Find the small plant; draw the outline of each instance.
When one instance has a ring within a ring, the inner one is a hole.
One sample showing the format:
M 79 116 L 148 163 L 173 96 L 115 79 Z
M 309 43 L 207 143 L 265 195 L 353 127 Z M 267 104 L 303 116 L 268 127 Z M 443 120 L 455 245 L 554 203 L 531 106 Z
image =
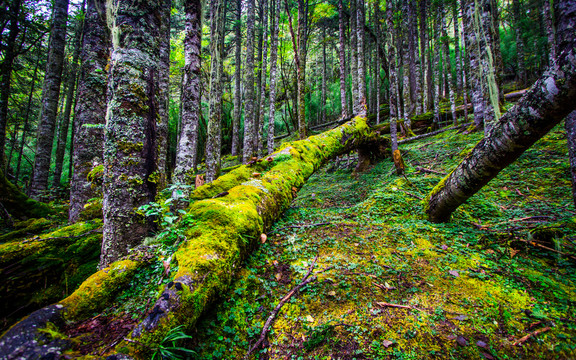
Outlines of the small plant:
M 185 334 L 183 330 L 184 326 L 180 325 L 170 330 L 161 342 L 159 346 L 155 350 L 152 356 L 152 360 L 159 359 L 159 360 L 168 359 L 182 360 L 186 358 L 185 355 L 198 355 L 195 351 L 181 346 L 177 346 L 177 342 L 181 340 L 187 340 L 192 339 L 192 336 Z

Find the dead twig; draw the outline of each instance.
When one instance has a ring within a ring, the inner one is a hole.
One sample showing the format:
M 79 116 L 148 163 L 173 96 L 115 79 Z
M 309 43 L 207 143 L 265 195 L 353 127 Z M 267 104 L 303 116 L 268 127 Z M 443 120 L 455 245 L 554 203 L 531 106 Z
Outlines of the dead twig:
M 316 280 L 317 278 L 315 275 L 310 277 L 315 266 L 318 256 L 318 254 L 314 259 L 307 273 L 299 284 L 291 290 L 280 300 L 278 304 L 273 310 L 269 316 L 263 327 L 261 334 L 258 341 L 250 348 L 245 357 L 245 359 L 248 359 L 252 352 L 258 348 L 264 341 L 269 330 L 279 312 L 285 303 L 298 291 L 308 284 Z
M 576 257 L 571 255 L 564 252 L 559 251 L 533 241 L 530 241 L 518 238 L 517 240 L 518 240 L 529 245 L 541 248 L 549 251 L 554 252 L 572 259 L 572 260 L 576 260 Z
M 376 302 L 377 305 L 384 308 L 387 307 L 415 310 L 422 311 L 424 312 L 425 310 L 416 307 L 403 305 L 389 303 L 383 302 Z
M 548 331 L 552 329 L 549 327 L 545 327 L 545 328 L 538 330 L 535 331 L 526 335 L 513 343 L 512 345 L 515 346 L 523 344 L 525 342 L 532 337 L 536 336 L 540 334 Z

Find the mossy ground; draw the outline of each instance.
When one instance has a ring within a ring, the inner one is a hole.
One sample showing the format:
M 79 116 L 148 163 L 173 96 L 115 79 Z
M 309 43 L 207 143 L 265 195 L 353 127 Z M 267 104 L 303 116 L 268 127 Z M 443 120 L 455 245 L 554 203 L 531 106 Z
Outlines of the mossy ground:
M 415 170 L 419 167 L 447 173 L 460 161 L 481 137 L 480 133 L 465 135 L 452 131 L 401 146 L 407 167 L 407 178 L 396 176 L 391 161 L 385 160 L 358 177 L 352 177 L 352 169 L 329 172 L 330 164 L 311 177 L 289 209 L 268 234 L 268 240 L 250 257 L 230 293 L 197 324 L 195 348 L 201 359 L 240 359 L 257 340 L 264 323 L 279 300 L 301 281 L 313 259 L 318 256 L 315 268 L 318 279 L 288 301 L 281 310 L 266 343 L 266 351 L 270 359 L 322 359 L 521 358 L 576 358 L 576 288 L 575 261 L 564 254 L 573 253 L 576 230 L 575 213 L 570 194 L 569 169 L 564 131 L 557 127 L 459 209 L 449 224 L 434 224 L 424 220 L 422 199 L 443 176 Z M 552 329 L 515 346 L 512 342 L 546 326 Z M 379 306 L 378 302 L 408 306 L 412 309 Z M 530 245 L 524 241 L 536 241 L 554 252 Z

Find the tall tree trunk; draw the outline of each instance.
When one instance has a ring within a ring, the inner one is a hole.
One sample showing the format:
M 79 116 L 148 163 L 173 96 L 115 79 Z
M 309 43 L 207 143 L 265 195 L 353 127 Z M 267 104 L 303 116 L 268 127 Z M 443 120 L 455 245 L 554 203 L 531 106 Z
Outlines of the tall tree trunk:
M 254 27 L 254 10 L 254 0 L 247 0 L 247 19 L 246 54 L 245 81 L 245 107 L 244 130 L 243 153 L 243 162 L 246 163 L 255 155 L 254 143 L 255 121 L 254 86 L 254 36 L 255 32 Z
M 321 84 L 321 99 L 320 103 L 321 109 L 321 122 L 322 124 L 326 123 L 326 112 L 327 90 L 327 65 L 326 44 L 327 40 L 326 35 L 326 28 L 324 25 L 322 28 L 322 59 L 321 68 L 322 72 L 321 79 L 322 79 Z
M 158 104 L 159 118 L 157 122 L 157 152 L 156 156 L 157 160 L 157 177 L 156 182 L 158 190 L 162 190 L 166 186 L 168 169 L 167 165 L 168 147 L 169 100 L 170 72 L 170 20 L 172 5 L 172 0 L 161 0 L 162 17 L 163 19 L 160 36 L 160 61 L 158 69 L 160 95 Z
M 242 0 L 237 0 L 236 3 L 236 21 L 234 26 L 235 38 L 235 84 L 234 107 L 234 113 L 232 122 L 233 126 L 232 135 L 232 145 L 231 154 L 236 157 L 240 152 L 240 124 L 242 112 L 242 95 L 241 84 L 242 72 L 241 65 L 242 43 L 241 27 L 242 11 Z
M 78 70 L 78 62 L 82 45 L 82 37 L 84 22 L 81 18 L 78 22 L 73 43 L 74 52 L 70 66 L 65 104 L 65 108 L 61 123 L 62 125 L 58 132 L 58 136 L 56 152 L 56 158 L 53 178 L 52 187 L 56 188 L 60 186 L 62 172 L 65 152 L 69 129 L 70 119 L 72 108 L 74 103 L 76 86 L 78 78 L 77 74 Z M 82 13 L 84 13 L 85 1 L 82 4 Z M 72 174 L 68 173 L 69 179 Z M 72 156 L 70 156 L 70 161 L 72 161 Z
M 576 8 L 572 0 L 555 0 L 555 7 L 558 35 L 558 59 L 531 88 L 522 98 L 519 103 L 506 113 L 495 125 L 492 132 L 481 140 L 466 158 L 430 192 L 427 198 L 426 212 L 430 221 L 437 222 L 448 221 L 453 211 L 495 177 L 503 169 L 513 162 L 527 149 L 573 111 L 576 95 Z
M 434 117 L 434 123 L 436 128 L 440 128 L 440 111 L 439 100 L 442 87 L 442 83 L 440 80 L 440 62 L 441 48 L 440 39 L 435 39 L 433 52 L 434 56 L 433 65 L 433 78 L 436 83 L 435 83 L 433 87 Z M 436 6 L 435 10 L 434 29 L 434 34 L 438 34 L 440 32 L 441 12 L 441 8 Z
M 32 198 L 38 199 L 47 188 L 56 122 L 57 109 L 58 105 L 66 39 L 66 29 L 68 13 L 68 6 L 69 0 L 55 0 L 54 5 L 51 38 L 47 65 L 45 73 L 42 101 L 41 117 L 39 121 L 37 136 L 36 155 L 33 175 L 30 190 Z
M 350 72 L 352 91 L 352 114 L 356 114 L 358 110 L 358 96 L 359 92 L 358 61 L 357 22 L 358 18 L 357 13 L 357 0 L 350 0 L 350 25 L 349 23 L 350 31 Z
M 41 56 L 41 51 L 38 51 L 32 79 L 31 82 L 31 86 L 28 98 L 22 133 L 18 147 L 18 153 L 16 169 L 14 176 L 14 184 L 17 185 L 19 178 L 24 147 L 29 129 L 29 121 L 33 98 L 35 92 L 35 88 Z M 40 46 L 37 47 L 40 48 Z
M 340 91 L 341 113 L 341 118 L 346 118 L 349 116 L 349 112 L 348 105 L 346 97 L 346 63 L 345 40 L 345 34 L 344 11 L 344 7 L 343 0 L 339 0 L 339 40 L 340 82 Z
M 466 54 L 469 60 L 470 74 L 471 95 L 474 117 L 475 128 L 480 129 L 484 127 L 485 108 L 483 82 L 480 67 L 480 53 L 479 42 L 477 38 L 477 33 L 474 29 L 474 18 L 476 15 L 476 8 L 475 0 L 461 0 L 462 8 L 466 10 L 465 19 L 465 38 Z
M 556 57 L 556 48 L 555 35 L 552 16 L 551 7 L 551 0 L 543 0 L 542 9 L 542 14 L 544 18 L 545 28 L 547 36 L 549 52 L 549 58 L 548 65 L 551 66 L 553 62 Z
M 455 56 L 456 83 L 456 98 L 462 96 L 463 87 L 462 70 L 461 52 L 460 43 L 460 29 L 459 18 L 458 1 L 454 1 L 452 5 L 453 28 L 454 32 Z
M 488 6 L 490 10 L 490 34 L 493 59 L 495 82 L 498 89 L 498 102 L 503 104 L 504 100 L 503 81 L 502 76 L 504 72 L 504 65 L 501 51 L 500 24 L 500 17 L 499 0 L 489 0 L 486 6 Z
M 182 105 L 181 128 L 176 154 L 176 158 L 175 167 L 172 178 L 172 183 L 181 185 L 193 183 L 194 170 L 196 166 L 197 162 L 199 135 L 200 104 L 201 94 L 200 88 L 202 24 L 202 4 L 201 0 L 196 0 L 192 1 L 186 1 L 184 5 L 185 19 L 184 56 L 185 60 L 181 98 Z M 188 190 L 182 189 L 184 197 L 188 192 Z
M 518 67 L 518 86 L 522 89 L 525 85 L 526 87 L 527 79 L 525 60 L 525 55 L 524 48 L 525 48 L 522 29 L 522 19 L 521 21 L 522 12 L 520 2 L 520 0 L 512 0 L 512 6 L 514 22 L 514 27 L 516 42 L 517 59 Z
M 462 12 L 464 8 L 460 6 L 460 10 L 458 10 L 462 18 L 462 21 L 459 27 L 461 36 L 460 38 L 461 44 L 461 64 L 462 86 L 462 93 L 464 104 L 467 106 L 464 106 L 464 114 L 465 122 L 469 121 L 468 120 L 468 114 L 469 92 L 469 75 L 468 77 L 470 66 L 468 51 L 469 51 L 465 43 L 467 38 L 464 25 L 465 21 L 464 16 Z M 464 1 L 460 0 L 458 5 L 462 5 Z
M 281 0 L 271 0 L 271 42 L 270 65 L 270 89 L 269 112 L 269 122 L 268 129 L 267 150 L 270 155 L 274 150 L 275 119 L 276 107 L 275 109 L 276 95 L 276 83 L 278 40 L 279 27 L 280 5 Z M 290 131 L 289 128 L 286 130 Z
M 419 5 L 420 32 L 421 66 L 422 70 L 421 72 L 422 94 L 421 92 L 422 100 L 422 107 L 421 112 L 424 113 L 428 111 L 429 107 L 428 105 L 429 101 L 430 87 L 431 85 L 429 81 L 429 69 L 430 65 L 429 58 L 429 53 L 427 36 L 428 32 L 427 23 L 427 0 L 420 0 Z
M 570 170 L 572 185 L 572 189 L 573 201 L 576 208 L 576 111 L 572 111 L 565 119 L 565 126 L 567 137 L 567 144 L 569 152 Z
M 75 123 L 74 149 L 72 159 L 74 166 L 71 184 L 69 218 L 70 222 L 77 222 L 85 204 L 91 199 L 98 196 L 87 177 L 90 171 L 95 167 L 103 164 L 104 129 L 106 120 L 107 79 L 108 75 L 107 69 L 110 52 L 110 35 L 106 20 L 106 0 L 87 0 L 81 59 L 80 75 L 77 93 L 78 100 L 75 109 Z
M 418 53 L 417 38 L 418 34 L 417 27 L 417 22 L 415 10 L 415 2 L 408 2 L 407 6 L 408 28 L 407 35 L 406 33 L 408 44 L 408 65 L 410 104 L 408 115 L 405 119 L 405 127 L 410 130 L 411 126 L 411 122 L 410 118 L 415 115 L 418 108 L 418 99 L 419 95 L 418 82 L 419 71 L 417 63 L 418 61 Z
M 365 57 L 364 37 L 365 33 L 365 9 L 364 0 L 357 0 L 357 20 L 356 24 L 357 36 L 356 38 L 358 47 L 358 86 L 357 113 L 366 114 L 366 94 Z
M 379 52 L 381 31 L 380 30 L 380 2 L 374 2 L 374 19 L 376 40 L 375 59 L 375 78 L 376 100 L 376 110 L 375 108 L 376 116 L 376 123 L 380 124 L 381 119 L 380 114 L 380 100 L 381 96 L 380 83 L 380 56 Z
M 307 54 L 308 12 L 308 0 L 298 0 L 298 47 L 297 45 L 298 53 L 297 71 L 298 93 L 298 131 L 300 139 L 305 139 L 307 135 L 306 122 L 305 102 L 306 88 L 306 66 Z
M 4 52 L 4 58 L 0 66 L 0 152 L 0 170 L 4 170 L 7 166 L 5 155 L 6 130 L 8 114 L 8 102 L 10 97 L 11 87 L 11 76 L 14 62 L 16 55 L 16 40 L 20 32 L 19 21 L 22 0 L 14 0 L 9 4 L 7 17 L 10 22 L 10 31 L 6 42 L 6 46 Z
M 164 10 L 160 2 L 134 2 L 130 0 L 119 0 L 113 8 L 108 10 L 110 17 L 108 21 L 113 39 L 113 47 L 110 71 L 105 144 L 104 149 L 104 193 L 103 206 L 104 224 L 100 268 L 104 268 L 126 254 L 133 247 L 139 244 L 151 229 L 151 224 L 136 213 L 136 209 L 149 202 L 155 200 L 157 168 L 157 122 L 159 118 L 159 104 L 161 100 L 159 65 Z
M 449 97 L 453 122 L 454 125 L 456 125 L 458 121 L 456 111 L 454 84 L 452 77 L 452 69 L 449 48 L 449 41 L 447 29 L 448 15 L 448 11 L 443 11 L 442 22 L 442 36 L 444 40 L 443 45 L 444 61 L 444 70 L 445 76 L 447 80 L 449 88 Z
M 263 0 L 264 2 L 263 6 L 262 31 L 263 44 L 261 70 L 260 75 L 259 103 L 258 127 L 256 135 L 255 146 L 258 155 L 262 154 L 263 146 L 264 132 L 263 134 L 265 116 L 266 102 L 266 91 L 267 71 L 268 49 L 268 0 Z
M 208 125 L 205 156 L 206 162 L 206 182 L 211 182 L 218 177 L 220 171 L 221 153 L 221 138 L 222 106 L 222 90 L 221 86 L 222 74 L 220 70 L 222 61 L 223 51 L 222 42 L 224 34 L 224 0 L 218 0 L 210 2 L 211 28 L 210 44 L 211 60 L 210 89 L 209 102 L 209 120 Z
M 394 4 L 391 0 L 386 3 L 386 18 L 388 29 L 388 34 L 387 38 L 388 46 L 389 72 L 390 92 L 389 103 L 390 115 L 389 113 L 390 121 L 391 149 L 393 156 L 398 150 L 397 128 L 398 106 L 399 101 L 397 67 L 398 69 L 397 52 L 395 38 L 397 37 L 398 31 L 397 26 L 395 26 L 393 18 Z M 396 166 L 396 170 L 399 174 L 402 171 Z

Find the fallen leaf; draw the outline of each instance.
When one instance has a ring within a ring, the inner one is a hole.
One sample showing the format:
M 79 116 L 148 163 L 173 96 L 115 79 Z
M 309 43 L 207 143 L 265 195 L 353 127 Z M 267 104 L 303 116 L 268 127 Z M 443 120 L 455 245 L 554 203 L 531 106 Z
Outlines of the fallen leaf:
M 441 245 L 441 247 L 443 250 L 447 250 L 448 248 L 448 246 L 446 245 Z
M 384 340 L 383 342 L 382 340 L 382 345 L 387 348 L 394 344 L 395 343 L 389 340 Z
M 329 291 L 328 294 L 330 296 L 336 296 L 336 292 L 334 291 Z
M 260 236 L 261 243 L 264 244 L 267 240 L 267 235 L 263 233 Z
M 519 250 L 517 250 L 510 248 L 510 254 L 511 258 L 512 258 L 517 254 L 521 251 Z
M 495 252 L 495 251 L 491 249 L 487 249 L 485 252 L 488 254 L 494 254 Z
M 277 273 L 275 276 L 276 280 L 278 281 L 282 278 L 282 274 L 281 273 Z
M 459 315 L 457 316 L 453 319 L 460 321 L 464 321 L 468 319 L 468 317 L 464 315 Z
M 457 338 L 455 335 L 449 335 L 445 337 L 449 340 L 453 340 Z
M 482 348 L 487 348 L 487 344 L 484 342 L 480 340 L 479 339 L 476 343 L 476 345 Z
M 482 356 L 486 359 L 490 360 L 494 360 L 495 358 L 490 354 L 486 353 L 482 353 Z
M 453 276 L 455 277 L 459 277 L 459 275 L 458 271 L 454 270 L 450 270 L 448 273 Z
M 258 177 L 262 174 L 260 173 L 258 173 L 256 172 L 252 174 L 252 177 Z
M 388 284 L 390 283 L 385 282 L 384 286 L 387 287 L 385 288 L 390 290 L 391 289 L 395 289 L 393 287 Z
M 456 338 L 456 341 L 459 345 L 464 347 L 468 345 L 468 342 L 466 338 L 460 335 Z
M 279 264 L 277 260 L 273 260 L 273 265 L 276 266 Z
M 315 321 L 313 317 L 311 315 L 307 315 L 306 318 L 307 321 L 312 323 L 313 322 Z

